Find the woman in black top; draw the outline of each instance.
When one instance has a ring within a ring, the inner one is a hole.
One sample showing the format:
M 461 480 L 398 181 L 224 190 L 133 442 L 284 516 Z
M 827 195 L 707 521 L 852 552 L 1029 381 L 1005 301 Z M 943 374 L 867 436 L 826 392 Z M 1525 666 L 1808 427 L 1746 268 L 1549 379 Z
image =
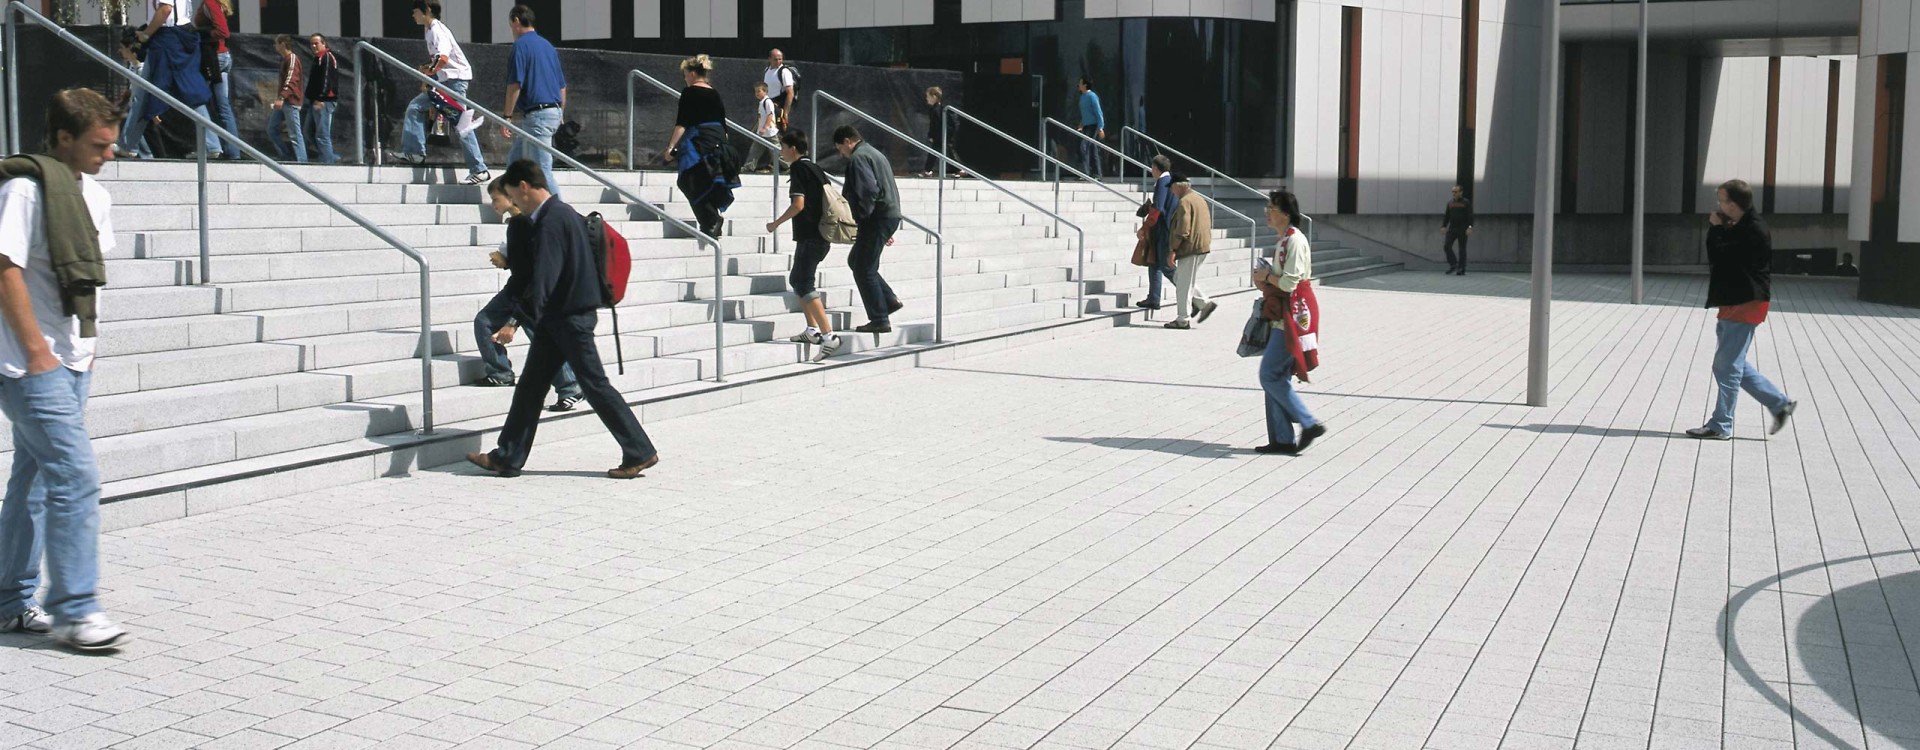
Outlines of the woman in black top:
M 693 207 L 701 232 L 713 237 L 721 236 L 724 223 L 720 215 L 734 202 L 733 190 L 740 186 L 738 161 L 727 141 L 725 128 L 726 112 L 719 94 L 707 81 L 712 66 L 709 57 L 703 54 L 683 61 L 680 66 L 687 84 L 681 93 L 675 127 L 663 158 L 679 170 L 678 187 Z
M 929 145 L 936 151 L 941 149 L 943 137 L 942 126 L 947 117 L 948 105 L 944 103 L 943 90 L 938 86 L 928 88 L 925 92 L 926 101 L 929 107 L 929 125 L 927 137 Z M 926 157 L 924 170 L 920 173 L 922 177 L 933 177 L 941 162 L 941 158 L 930 152 Z M 946 136 L 947 146 L 946 155 L 949 160 L 957 159 L 957 152 L 952 146 L 952 137 L 957 126 L 949 126 Z M 964 176 L 964 172 L 955 167 L 950 167 L 950 173 L 954 176 Z

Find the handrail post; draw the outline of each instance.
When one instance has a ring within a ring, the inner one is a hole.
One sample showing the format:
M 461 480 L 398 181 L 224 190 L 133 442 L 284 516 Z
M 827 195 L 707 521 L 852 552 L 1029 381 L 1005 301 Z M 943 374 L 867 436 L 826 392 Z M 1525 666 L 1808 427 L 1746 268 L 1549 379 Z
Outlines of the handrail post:
M 1079 237 L 1079 244 L 1076 275 L 1076 305 L 1075 318 L 1084 318 L 1086 309 L 1085 300 L 1087 282 L 1085 272 L 1086 250 L 1086 235 L 1084 229 L 1078 229 Z
M 637 171 L 636 141 L 636 117 L 635 84 L 635 76 L 631 70 L 626 78 L 627 112 L 627 165 L 628 171 Z
M 714 375 L 716 383 L 725 382 L 724 346 L 726 309 L 723 285 L 724 267 L 723 252 L 718 240 L 706 240 L 704 244 L 709 244 L 714 254 L 714 279 L 715 289 L 713 295 L 714 302 L 715 360 Z
M 207 128 L 203 125 L 196 124 L 197 177 L 198 193 L 197 208 L 198 214 L 197 218 L 199 249 L 199 280 L 202 285 L 210 283 L 210 234 L 208 222 L 208 150 L 206 146 Z
M 775 141 L 775 149 L 770 155 L 772 180 L 771 193 L 772 209 L 774 218 L 780 216 L 783 212 L 780 199 L 780 180 L 784 164 L 780 157 L 779 143 Z M 774 230 L 771 234 L 771 246 L 773 254 L 779 254 L 779 232 Z
M 811 98 L 811 111 L 809 147 L 809 158 L 818 161 L 817 151 L 821 136 L 819 132 L 819 104 L 817 98 Z
M 940 173 L 937 177 L 936 222 L 936 231 L 944 233 L 944 211 L 945 187 L 950 167 L 947 157 L 950 146 L 949 116 L 943 108 L 941 112 L 941 121 L 940 125 L 941 133 Z
M 16 18 L 16 11 L 10 3 L 5 11 L 4 36 L 0 41 L 5 46 L 6 88 L 7 129 L 6 144 L 9 154 L 23 152 L 19 111 L 20 107 L 18 91 L 19 87 Z
M 431 275 L 427 264 L 422 260 L 419 265 L 421 295 L 420 299 L 422 326 L 419 344 L 421 348 L 422 402 L 422 435 L 434 435 L 432 371 L 432 336 Z

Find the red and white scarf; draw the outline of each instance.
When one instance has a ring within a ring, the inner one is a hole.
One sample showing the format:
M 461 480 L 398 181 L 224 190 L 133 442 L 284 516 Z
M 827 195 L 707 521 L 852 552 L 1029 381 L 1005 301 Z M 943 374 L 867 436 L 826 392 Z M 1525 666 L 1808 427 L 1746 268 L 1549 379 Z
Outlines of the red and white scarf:
M 1294 375 L 1300 382 L 1311 382 L 1307 374 L 1318 367 L 1319 361 L 1317 335 L 1320 318 L 1318 303 L 1310 279 L 1301 279 L 1290 296 L 1291 312 L 1286 322 L 1290 350 L 1295 359 Z M 1284 270 L 1288 255 L 1289 241 L 1298 230 L 1290 226 L 1277 247 L 1274 266 Z

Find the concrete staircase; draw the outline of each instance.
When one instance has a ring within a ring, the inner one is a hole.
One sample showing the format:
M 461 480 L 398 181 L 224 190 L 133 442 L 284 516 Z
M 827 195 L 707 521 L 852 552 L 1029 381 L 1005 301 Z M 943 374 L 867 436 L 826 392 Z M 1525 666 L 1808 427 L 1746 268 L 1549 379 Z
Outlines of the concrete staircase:
M 1317 281 L 1322 284 L 1346 281 L 1403 270 L 1404 265 L 1368 251 L 1347 246 L 1339 238 L 1318 231 L 1312 239 L 1313 272 Z M 1227 206 L 1258 221 L 1264 216 L 1265 202 L 1233 187 L 1223 186 L 1218 193 L 1219 199 Z M 1240 228 L 1243 235 L 1246 222 L 1217 211 L 1214 224 Z M 1271 248 L 1277 240 L 1277 234 L 1262 226 L 1259 241 L 1262 248 Z M 1195 177 L 1194 182 L 1202 186 L 1208 180 L 1203 177 Z M 1195 188 L 1205 190 L 1208 186 Z
M 419 427 L 418 272 L 411 260 L 256 164 L 212 164 L 209 223 L 212 240 L 211 284 L 199 285 L 192 163 L 115 162 L 100 175 L 116 199 L 112 221 L 120 243 L 111 256 L 89 421 L 108 499 L 322 464 L 332 457 L 405 444 Z M 776 254 L 763 226 L 775 213 L 771 177 L 751 175 L 728 217 L 721 305 L 714 306 L 713 253 L 578 173 L 558 172 L 564 197 L 583 211 L 601 211 L 630 240 L 634 270 L 620 314 L 626 373 L 613 379 L 630 398 L 694 389 L 713 376 L 713 315 L 722 315 L 729 379 L 804 362 L 804 348 L 783 340 L 805 326 L 786 284 L 792 242 L 783 235 Z M 477 188 L 458 184 L 454 170 L 307 166 L 295 171 L 423 252 L 432 268 L 434 417 L 440 426 L 504 416 L 511 390 L 471 386 L 482 377 L 471 319 L 507 278 L 484 260 L 505 231 Z M 1052 221 L 976 181 L 949 182 L 945 222 L 945 337 L 960 340 L 1072 318 L 1075 311 L 1075 234 L 1053 235 Z M 1062 187 L 1063 213 L 1087 229 L 1087 313 L 1123 309 L 1145 288 L 1145 272 L 1129 264 L 1137 202 L 1082 184 Z M 891 335 L 848 336 L 849 352 L 832 361 L 933 340 L 935 246 L 929 236 L 905 227 L 885 254 L 882 269 L 905 303 Z M 1202 284 L 1218 292 L 1244 287 L 1251 250 L 1245 227 L 1222 226 Z M 841 246 L 820 271 L 838 326 L 864 322 Z M 688 220 L 693 216 L 665 172 L 614 174 L 620 185 Z M 901 178 L 907 214 L 932 225 L 935 182 Z M 601 315 L 600 351 L 610 364 L 615 352 L 611 322 Z M 1051 205 L 1050 185 L 1013 185 L 1040 204 Z M 9 431 L 0 428 L 0 451 L 11 451 Z

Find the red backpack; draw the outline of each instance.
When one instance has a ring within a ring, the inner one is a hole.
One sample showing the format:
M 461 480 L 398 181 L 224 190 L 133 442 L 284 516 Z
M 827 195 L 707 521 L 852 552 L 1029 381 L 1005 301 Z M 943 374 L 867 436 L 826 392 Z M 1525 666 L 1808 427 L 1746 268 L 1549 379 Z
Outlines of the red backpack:
M 624 374 L 624 357 L 616 307 L 625 297 L 631 269 L 631 255 L 627 241 L 597 211 L 586 216 L 588 241 L 599 276 L 602 296 L 602 306 L 609 308 L 612 318 L 618 372 Z

